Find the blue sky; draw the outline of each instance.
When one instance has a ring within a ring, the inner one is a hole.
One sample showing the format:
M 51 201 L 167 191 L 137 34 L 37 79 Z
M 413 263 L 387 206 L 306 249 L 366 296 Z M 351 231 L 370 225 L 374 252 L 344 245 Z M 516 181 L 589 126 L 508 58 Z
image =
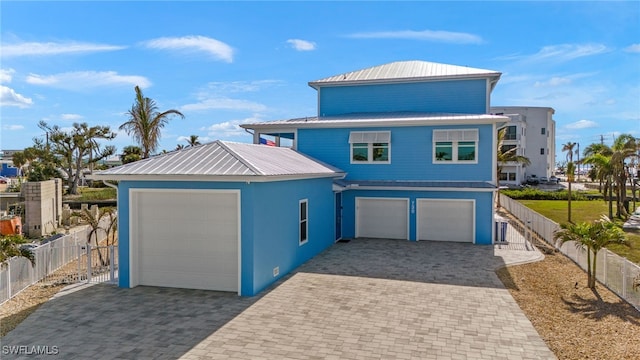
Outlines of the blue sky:
M 237 124 L 316 115 L 316 91 L 307 85 L 309 81 L 394 61 L 421 60 L 495 70 L 504 73 L 492 96 L 492 106 L 542 106 L 556 109 L 558 161 L 565 159 L 558 149 L 566 142 L 580 142 L 581 148 L 602 138 L 609 145 L 615 135 L 626 132 L 640 137 L 640 2 L 174 2 L 0 2 L 0 59 L 1 149 L 20 149 L 32 145 L 32 138 L 45 136 L 37 126 L 40 119 L 66 129 L 76 122 L 109 126 L 119 134 L 111 144 L 119 149 L 135 143 L 126 133 L 117 131 L 134 101 L 134 85 L 140 85 L 145 95 L 157 101 L 160 110 L 177 109 L 185 114 L 185 119 L 175 118 L 163 131 L 160 149 L 172 150 L 191 135 L 198 135 L 202 143 L 218 139 L 248 142 L 252 139 Z

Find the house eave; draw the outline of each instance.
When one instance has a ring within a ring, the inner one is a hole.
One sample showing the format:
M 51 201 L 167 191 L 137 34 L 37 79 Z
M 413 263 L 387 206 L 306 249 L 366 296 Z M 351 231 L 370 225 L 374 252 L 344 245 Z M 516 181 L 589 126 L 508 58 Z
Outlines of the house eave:
M 368 127 L 400 127 L 423 126 L 478 125 L 484 125 L 505 122 L 508 118 L 500 116 L 468 118 L 463 116 L 456 118 L 404 119 L 388 119 L 378 120 L 374 119 L 358 120 L 317 120 L 293 122 L 289 123 L 277 121 L 270 123 L 242 124 L 241 127 L 246 129 L 261 130 L 280 129 L 284 131 L 288 129 L 331 128 Z
M 160 182 L 181 181 L 212 182 L 243 182 L 247 183 L 256 182 L 268 182 L 328 178 L 340 178 L 344 177 L 344 173 L 332 173 L 330 174 L 308 174 L 286 175 L 248 175 L 244 176 L 238 175 L 194 175 L 178 174 L 170 175 L 164 174 L 160 175 L 146 174 L 109 174 L 101 175 L 95 174 L 87 177 L 88 179 L 95 180 L 130 181 L 156 181 Z
M 319 91 L 323 87 L 353 86 L 370 85 L 382 85 L 391 84 L 412 83 L 429 81 L 430 82 L 435 82 L 453 80 L 477 80 L 490 79 L 493 88 L 502 74 L 493 72 L 492 73 L 478 74 L 471 75 L 467 74 L 455 75 L 448 75 L 444 76 L 440 75 L 416 77 L 380 79 L 362 80 L 352 80 L 320 81 L 313 81 L 308 83 L 309 86 Z

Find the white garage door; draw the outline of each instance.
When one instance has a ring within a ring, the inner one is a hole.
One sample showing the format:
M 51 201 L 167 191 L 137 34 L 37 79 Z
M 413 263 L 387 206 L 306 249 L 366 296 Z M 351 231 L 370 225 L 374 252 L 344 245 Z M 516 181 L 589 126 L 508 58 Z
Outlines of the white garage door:
M 131 210 L 132 228 L 131 241 L 132 247 L 131 286 L 144 285 L 238 292 L 239 288 L 239 190 L 131 190 Z
M 417 236 L 418 240 L 430 240 L 460 242 L 473 242 L 475 235 L 475 202 L 472 200 L 442 199 L 417 199 Z
M 408 199 L 368 198 L 356 198 L 356 237 L 384 238 L 391 239 L 408 239 Z

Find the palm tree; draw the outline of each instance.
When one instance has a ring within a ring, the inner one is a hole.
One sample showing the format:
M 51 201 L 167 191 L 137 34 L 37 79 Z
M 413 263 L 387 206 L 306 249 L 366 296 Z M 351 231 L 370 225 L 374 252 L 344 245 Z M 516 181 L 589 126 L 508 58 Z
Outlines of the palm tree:
M 575 152 L 575 148 L 577 144 L 578 143 L 573 142 L 569 142 L 565 144 L 564 144 L 562 148 L 563 153 L 564 152 L 567 152 L 567 162 L 573 162 L 573 155 Z
M 567 168 L 566 175 L 567 173 L 568 191 L 568 221 L 571 222 L 571 197 L 572 183 L 574 180 L 575 165 L 573 162 L 573 155 L 575 151 L 574 149 L 578 143 L 573 142 L 569 142 L 564 144 L 562 148 L 562 152 L 567 152 Z
M 33 267 L 35 264 L 35 257 L 32 251 L 28 248 L 21 246 L 27 243 L 27 242 L 22 236 L 18 235 L 9 235 L 0 237 L 0 264 L 2 264 L 6 261 L 13 257 L 23 257 L 29 260 Z
M 616 199 L 617 205 L 616 216 L 625 218 L 629 215 L 625 208 L 626 198 L 626 182 L 628 177 L 628 168 L 626 164 L 626 160 L 638 156 L 638 151 L 639 141 L 630 134 L 622 134 L 615 139 L 612 148 L 613 152 L 611 156 L 612 170 L 613 175 L 616 185 Z
M 123 151 L 121 155 L 120 154 L 120 159 L 123 164 L 125 164 L 137 161 L 141 159 L 142 159 L 142 150 L 140 147 L 131 145 L 123 148 Z
M 583 151 L 583 163 L 590 164 L 596 169 L 596 176 L 599 181 L 599 190 L 602 194 L 603 190 L 603 181 L 605 180 L 604 176 L 605 174 L 601 174 L 598 168 L 598 164 L 589 162 L 589 159 L 596 154 L 600 154 L 604 156 L 610 156 L 612 152 L 610 147 L 602 143 L 593 143 L 585 148 Z
M 618 244 L 627 245 L 626 236 L 620 227 L 611 222 L 610 219 L 603 215 L 600 220 L 588 223 L 584 222 L 577 224 L 562 224 L 561 229 L 555 232 L 554 239 L 564 243 L 568 241 L 575 241 L 577 248 L 587 249 L 587 263 L 588 287 L 594 290 L 596 278 L 597 255 L 600 250 L 611 244 Z
M 508 149 L 504 146 L 504 141 L 506 132 L 506 128 L 503 128 L 498 131 L 497 152 L 497 186 L 499 190 L 500 186 L 500 175 L 502 171 L 504 164 L 508 162 L 514 162 L 526 166 L 530 165 L 530 161 L 529 158 L 517 154 L 517 147 L 512 148 Z M 497 207 L 500 207 L 500 197 L 498 194 L 497 199 Z
M 199 136 L 197 135 L 190 135 L 190 138 L 187 140 L 188 144 L 189 147 L 193 147 L 199 145 L 201 145 L 200 141 L 198 140 Z
M 612 174 L 613 176 L 612 168 L 611 155 L 607 156 L 605 150 L 601 153 L 596 153 L 588 156 L 583 159 L 584 163 L 594 166 L 597 172 L 597 176 L 600 181 L 605 181 L 604 188 L 600 184 L 600 191 L 604 196 L 609 191 L 608 202 L 608 206 L 609 218 L 613 218 L 613 211 L 612 207 L 613 201 L 613 187 Z
M 128 135 L 132 135 L 135 141 L 138 142 L 143 152 L 143 158 L 148 158 L 150 154 L 156 151 L 160 141 L 162 128 L 168 123 L 171 115 L 177 115 L 184 119 L 183 114 L 177 110 L 172 109 L 163 112 L 159 112 L 155 101 L 144 96 L 139 86 L 135 86 L 136 98 L 134 103 L 128 113 L 130 119 L 119 127 L 120 130 L 125 130 Z

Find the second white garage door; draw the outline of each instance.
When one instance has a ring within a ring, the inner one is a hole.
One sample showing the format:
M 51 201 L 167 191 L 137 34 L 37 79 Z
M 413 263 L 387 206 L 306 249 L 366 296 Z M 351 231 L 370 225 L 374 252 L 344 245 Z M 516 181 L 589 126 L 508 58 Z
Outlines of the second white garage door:
M 132 248 L 131 280 L 132 286 L 143 285 L 238 292 L 239 286 L 239 200 L 240 192 L 235 190 L 149 190 L 132 190 L 131 197 L 131 242 Z
M 417 236 L 418 240 L 429 240 L 459 242 L 473 242 L 475 235 L 475 202 L 471 200 L 445 199 L 417 199 Z
M 408 199 L 380 198 L 356 198 L 356 237 L 382 238 L 393 239 L 408 239 L 408 210 Z

